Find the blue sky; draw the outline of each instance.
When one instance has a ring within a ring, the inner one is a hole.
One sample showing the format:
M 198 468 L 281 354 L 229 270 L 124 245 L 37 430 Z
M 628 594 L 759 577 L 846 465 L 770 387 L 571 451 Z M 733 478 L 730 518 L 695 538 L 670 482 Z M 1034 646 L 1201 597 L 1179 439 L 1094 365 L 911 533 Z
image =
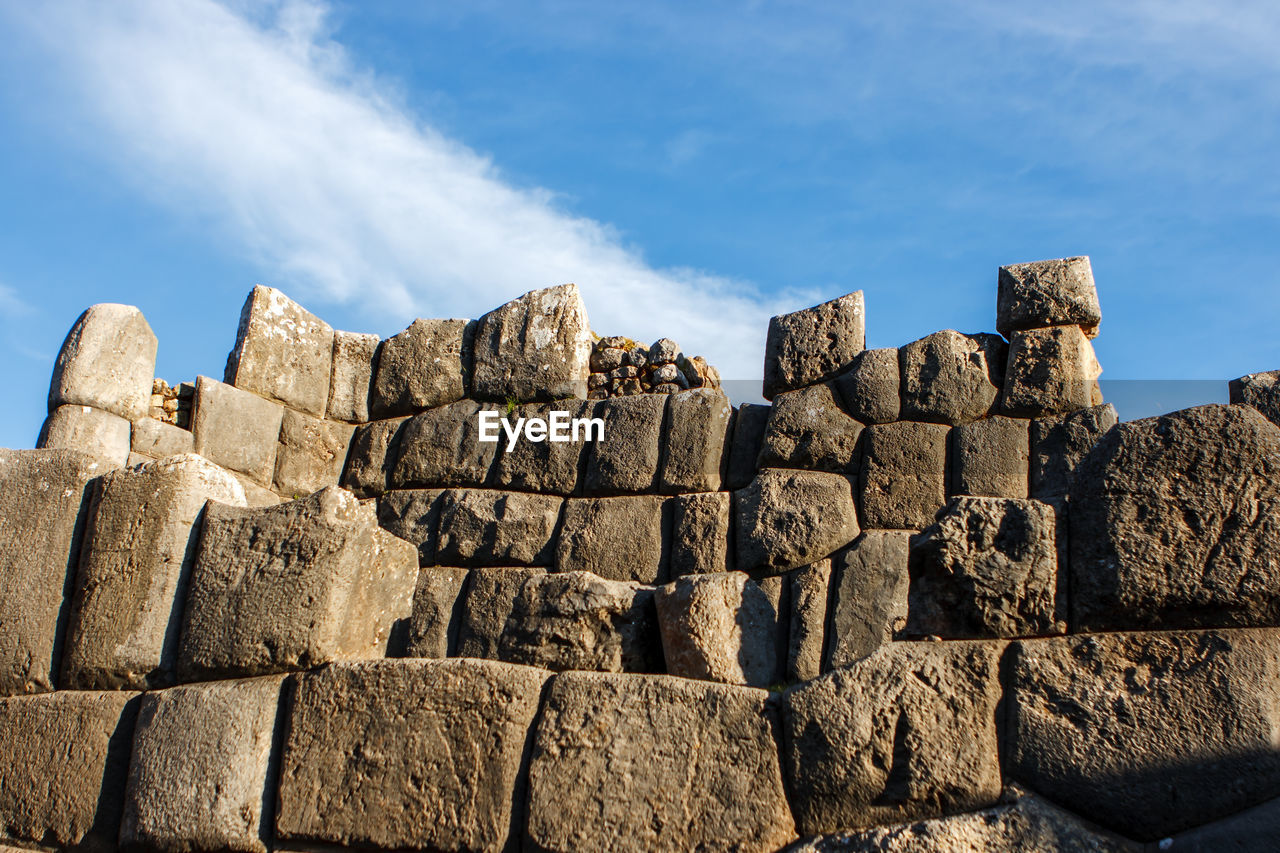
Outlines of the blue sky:
M 1097 350 L 1108 379 L 1219 380 L 1280 366 L 1280 169 L 1280 5 L 1260 2 L 900 3 L 214 3 L 209 0 L 48 1 L 0 0 L 0 188 L 0 349 L 8 369 L 0 373 L 0 446 L 31 446 L 43 416 L 49 371 L 64 333 L 85 305 L 109 300 L 140 305 L 160 338 L 158 374 L 172 381 L 221 372 L 244 294 L 257 282 L 280 287 L 339 328 L 393 334 L 416 316 L 474 316 L 528 289 L 574 280 L 583 287 L 595 331 L 649 339 L 668 334 L 736 379 L 758 379 L 767 317 L 861 288 L 867 293 L 869 346 L 899 345 L 940 328 L 992 329 L 998 264 L 1079 254 L 1091 255 L 1105 316 Z

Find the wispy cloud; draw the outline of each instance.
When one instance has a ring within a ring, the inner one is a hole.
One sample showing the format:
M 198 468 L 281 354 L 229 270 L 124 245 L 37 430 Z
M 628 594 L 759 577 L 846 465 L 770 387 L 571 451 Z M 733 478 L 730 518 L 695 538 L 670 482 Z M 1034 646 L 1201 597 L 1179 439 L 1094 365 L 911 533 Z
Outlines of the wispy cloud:
M 28 316 L 34 312 L 34 308 L 19 296 L 17 290 L 0 282 L 0 319 L 7 320 Z

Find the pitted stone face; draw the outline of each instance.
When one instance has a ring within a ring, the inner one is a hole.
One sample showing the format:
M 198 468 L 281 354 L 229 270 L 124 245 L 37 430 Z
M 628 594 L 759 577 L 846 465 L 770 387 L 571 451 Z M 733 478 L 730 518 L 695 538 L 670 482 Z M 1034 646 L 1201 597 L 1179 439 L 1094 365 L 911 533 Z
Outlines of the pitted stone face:
M 478 322 L 475 341 L 473 393 L 480 399 L 526 401 L 553 400 L 569 396 L 585 397 L 592 343 L 586 309 L 576 284 L 565 285 L 533 291 L 483 316 Z
M 225 379 L 227 383 L 318 417 L 324 417 L 328 402 L 333 353 L 334 332 L 331 327 L 277 290 L 259 285 L 250 294 L 243 308 L 235 346 L 228 358 Z

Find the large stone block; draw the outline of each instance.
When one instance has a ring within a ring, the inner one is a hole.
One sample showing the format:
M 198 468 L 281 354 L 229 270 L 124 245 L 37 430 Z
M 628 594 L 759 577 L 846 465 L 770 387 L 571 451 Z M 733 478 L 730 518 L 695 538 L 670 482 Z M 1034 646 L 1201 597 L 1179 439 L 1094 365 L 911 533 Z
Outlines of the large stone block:
M 865 349 L 865 304 L 863 291 L 856 291 L 838 298 L 802 311 L 773 317 L 770 321 L 766 343 L 763 391 L 765 398 L 772 400 L 775 395 L 832 378 L 850 365 L 856 355 Z
M 354 430 L 352 425 L 339 421 L 317 419 L 293 410 L 286 410 L 282 421 L 273 482 L 273 490 L 288 498 L 303 497 L 327 486 L 338 485 L 342 477 Z
M 90 481 L 109 470 L 106 463 L 85 453 L 69 450 L 0 450 L 0 537 L 0 695 L 52 691 L 61 653 L 59 636 L 65 614 L 64 594 L 74 578 L 79 559 L 83 525 L 91 494 Z
M 774 851 L 794 838 L 794 826 L 784 793 L 773 732 L 776 710 L 763 690 L 659 676 L 573 672 L 554 677 L 539 721 L 529 775 L 530 793 L 526 850 L 567 851 L 633 849 L 655 851 L 715 850 Z
M 912 541 L 910 560 L 911 582 L 907 634 L 919 637 L 936 635 L 947 638 L 1008 638 L 1063 633 L 1066 627 L 1066 576 L 1058 573 L 1054 510 L 1046 504 L 1028 499 L 954 497 L 933 524 Z
M 929 525 L 946 500 L 948 427 L 938 424 L 905 421 L 896 423 L 870 426 L 865 432 L 861 476 L 861 522 L 865 527 L 885 529 L 920 529 Z
M 898 420 L 900 412 L 900 358 L 897 348 L 882 348 L 863 351 L 854 357 L 849 368 L 831 381 L 848 414 L 863 424 L 892 422 Z
M 1118 415 L 1113 405 L 1105 404 L 1066 414 L 1037 419 L 1031 421 L 1030 497 L 1047 500 L 1065 497 L 1070 492 L 1076 468 L 1101 437 L 1118 423 Z
M 273 482 L 278 444 L 284 412 L 283 407 L 257 395 L 203 376 L 198 376 L 196 381 L 195 408 L 193 419 L 193 445 L 196 452 L 222 467 L 245 475 L 260 485 L 269 487 Z
M 380 340 L 377 335 L 335 331 L 334 337 L 329 397 L 326 410 L 326 418 L 353 423 L 363 423 L 370 420 L 369 399 L 375 358 Z
M 399 458 L 401 444 L 408 418 L 399 418 L 372 422 L 357 427 L 353 434 L 342 484 L 360 498 L 377 497 L 392 487 L 392 476 Z
M 51 412 L 45 421 L 36 444 L 37 448 L 80 450 L 95 456 L 116 467 L 126 465 L 131 449 L 131 424 L 124 418 L 101 409 L 78 405 L 63 405 Z
M 633 582 L 605 580 L 587 572 L 567 572 L 532 576 L 525 581 L 515 599 L 500 640 L 498 657 L 507 661 L 555 670 L 588 670 L 612 672 L 662 672 L 663 658 L 652 589 Z
M 228 850 L 264 853 L 272 848 L 273 831 L 267 806 L 275 797 L 269 789 L 269 767 L 284 675 L 261 678 L 181 686 L 143 695 L 133 743 L 120 836 L 122 847 L 163 851 Z
M 819 676 L 822 670 L 830 584 L 832 571 L 832 562 L 829 558 L 796 570 L 788 574 L 790 600 L 789 639 L 785 670 L 787 681 L 807 681 Z
M 700 574 L 724 572 L 730 569 L 730 539 L 731 495 L 726 492 L 706 492 L 676 496 L 672 506 L 672 523 L 670 576 L 677 577 L 688 574 Z
M 1097 380 L 1102 370 L 1090 343 L 1079 326 L 1058 326 L 1012 333 L 1001 409 L 1007 414 L 1022 417 L 1036 417 L 1070 412 L 1100 404 L 1102 400 Z
M 46 695 L 0 698 L 0 837 L 32 846 L 47 845 L 62 849 L 105 851 L 115 850 L 138 702 L 136 693 L 64 691 Z
M 89 406 L 107 411 L 129 420 L 145 417 L 149 408 L 158 340 L 141 312 L 134 306 L 106 303 L 92 306 L 81 315 L 68 333 L 55 362 L 48 399 L 49 412 L 63 405 Z
M 757 464 L 772 406 L 744 403 L 736 409 L 733 419 L 730 446 L 724 484 L 726 489 L 738 489 L 747 486 L 755 477 L 758 470 Z
M 1078 636 L 1019 642 L 1011 670 L 1007 771 L 1015 778 L 1063 806 L 1137 840 L 1154 840 L 1228 815 L 1280 795 L 1280 753 L 1274 744 L 1280 710 L 1280 631 L 1245 629 Z
M 720 388 L 697 388 L 669 395 L 666 410 L 662 458 L 658 481 L 660 491 L 669 494 L 716 491 L 721 487 L 723 471 L 727 462 L 727 442 L 732 416 L 732 406 Z M 612 440 L 606 431 L 606 441 Z
M 420 566 L 435 565 L 440 512 L 446 490 L 432 489 L 415 490 L 392 490 L 381 495 L 376 503 L 379 523 L 385 530 L 417 547 Z
M 599 401 L 593 414 L 604 421 L 604 439 L 592 443 L 583 481 L 585 495 L 610 495 L 647 492 L 655 489 L 662 448 L 662 431 L 668 394 L 638 394 Z
M 1072 630 L 1280 625 L 1280 429 L 1249 407 L 1208 405 L 1158 417 L 1123 423 L 1106 433 L 1080 465 L 1070 499 L 1071 602 Z
M 189 430 L 149 417 L 145 417 L 133 422 L 131 432 L 131 452 L 155 459 L 176 455 L 194 452 L 193 433 Z
M 1161 851 L 1168 850 L 1177 853 L 1222 853 L 1227 850 L 1242 853 L 1255 850 L 1266 850 L 1272 845 L 1280 829 L 1280 799 L 1275 799 L 1217 821 L 1182 832 L 1148 847 Z
M 955 427 L 950 434 L 952 446 L 952 494 L 1010 498 L 1026 498 L 1029 490 L 1030 420 L 995 416 Z
M 956 425 L 983 418 L 995 408 L 1004 379 L 1007 345 L 998 335 L 986 334 L 966 335 L 953 330 L 943 330 L 906 345 L 899 350 L 901 377 L 901 415 L 903 419 Z
M 769 469 L 760 472 L 747 488 L 734 492 L 736 569 L 747 572 L 775 574 L 819 561 L 857 537 L 859 526 L 849 480 L 837 474 Z
M 335 486 L 301 500 L 259 510 L 234 508 L 212 503 L 207 506 L 189 592 L 177 666 L 181 680 L 199 680 L 267 674 L 304 669 L 332 661 L 383 657 L 395 622 L 410 617 L 418 560 L 412 545 L 378 528 L 375 509 Z
M 557 541 L 555 564 L 557 571 L 588 571 L 609 580 L 631 580 L 649 584 L 662 583 L 667 579 L 670 560 L 671 498 L 645 496 L 569 499 L 565 503 L 561 533 Z
M 243 507 L 246 502 L 243 489 L 233 476 L 199 456 L 190 453 L 105 474 L 92 501 L 65 642 L 61 687 L 73 689 L 152 689 L 173 683 L 186 588 L 200 534 L 200 519 L 207 500 Z
M 502 636 L 518 595 L 528 580 L 546 573 L 544 568 L 487 568 L 472 571 L 462 594 L 461 617 L 456 651 L 459 657 L 498 659 Z
M 279 840 L 366 848 L 497 851 L 514 848 L 524 791 L 520 771 L 547 671 L 489 661 L 399 660 L 340 665 L 300 676 L 283 757 L 276 829 Z
M 905 626 L 908 613 L 909 578 L 909 548 L 912 532 L 896 530 L 866 530 L 852 545 L 833 556 L 833 584 L 826 670 L 844 667 L 871 654 L 894 637 Z
M 224 379 L 226 383 L 317 417 L 323 417 L 327 407 L 333 358 L 334 332 L 331 327 L 277 290 L 259 285 L 251 291 L 242 309 L 235 345 L 228 357 Z
M 469 572 L 465 569 L 450 567 L 425 567 L 420 569 L 415 590 L 405 656 L 410 657 L 443 658 L 453 656 L 456 652 L 459 632 L 463 616 L 462 611 L 463 591 Z
M 466 396 L 470 379 L 474 322 L 462 319 L 417 319 L 404 331 L 382 342 L 378 352 L 376 373 L 372 386 L 370 405 L 373 417 L 382 418 L 409 415 L 457 401 Z
M 508 448 L 504 437 L 502 451 L 492 471 L 492 484 L 497 487 L 548 494 L 568 496 L 576 493 L 581 476 L 587 445 L 584 432 L 582 440 L 562 442 L 518 440 L 514 447 Z M 553 403 L 534 403 L 517 406 L 507 419 L 514 424 L 519 417 L 549 419 L 553 412 L 567 412 L 570 421 L 593 417 L 596 403 L 589 401 L 567 400 Z
M 499 448 L 499 442 L 480 442 L 479 413 L 487 407 L 470 400 L 463 400 L 415 415 L 405 424 L 400 441 L 399 454 L 390 482 L 397 488 L 484 486 Z
M 1229 386 L 1229 399 L 1232 404 L 1252 406 L 1274 423 L 1280 426 L 1280 370 L 1247 375 L 1230 381 Z
M 864 659 L 787 692 L 783 698 L 784 761 L 797 822 L 803 833 L 825 833 L 967 811 L 994 804 L 1001 794 L 1001 773 L 997 747 L 996 708 L 1002 694 L 998 670 L 1003 644 L 991 642 L 890 643 Z
M 858 473 L 860 458 L 858 441 L 864 425 L 846 414 L 838 403 L 831 383 L 822 383 L 775 396 L 766 428 L 758 461 L 758 468 L 794 468 L 832 472 L 854 476 Z
M 1006 336 L 1018 330 L 1064 325 L 1079 325 L 1091 338 L 1096 336 L 1102 318 L 1096 287 L 1088 257 L 1073 257 L 1002 266 L 998 274 L 997 330 Z
M 779 619 L 771 603 L 755 582 L 742 572 L 685 576 L 657 590 L 655 600 L 667 672 L 680 677 L 765 687 L 776 682 L 780 672 L 775 631 Z
M 518 402 L 585 396 L 592 341 L 585 305 L 575 284 L 532 291 L 480 317 L 476 330 L 473 386 L 475 395 L 481 399 L 504 401 L 512 397 Z
M 551 565 L 555 552 L 555 539 L 563 499 L 559 497 L 506 491 L 468 489 L 446 491 L 441 500 L 435 562 L 453 566 L 488 566 Z

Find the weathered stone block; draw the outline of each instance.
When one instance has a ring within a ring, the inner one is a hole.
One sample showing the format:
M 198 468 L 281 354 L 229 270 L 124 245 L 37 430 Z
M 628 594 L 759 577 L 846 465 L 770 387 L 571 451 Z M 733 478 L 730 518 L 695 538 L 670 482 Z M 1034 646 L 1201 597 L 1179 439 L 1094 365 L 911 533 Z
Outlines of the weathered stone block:
M 871 654 L 882 645 L 891 641 L 897 631 L 905 626 L 908 613 L 909 573 L 909 546 L 912 532 L 895 530 L 866 530 L 852 545 L 833 556 L 833 584 L 827 669 L 844 667 Z
M 334 332 L 331 327 L 277 290 L 259 285 L 252 290 L 243 306 L 235 345 L 228 358 L 224 380 L 228 384 L 317 417 L 323 417 L 327 407 L 333 356 Z
M 946 467 L 948 427 L 938 424 L 905 421 L 891 424 L 873 425 L 865 430 L 861 479 L 861 522 L 866 527 L 886 529 L 920 529 L 931 524 L 936 513 L 946 501 Z
M 410 617 L 418 561 L 412 545 L 378 528 L 375 509 L 336 487 L 328 487 L 304 499 L 259 510 L 235 508 L 209 503 L 191 580 L 177 667 L 183 681 L 268 674 L 303 669 L 333 661 L 383 657 L 395 621 Z
M 337 485 L 342 477 L 354 430 L 352 425 L 338 421 L 317 419 L 293 410 L 286 410 L 283 417 L 276 457 L 273 488 L 276 492 L 289 498 L 303 497 L 326 486 Z
M 716 491 L 721 488 L 722 474 L 727 461 L 727 443 L 733 407 L 719 388 L 698 388 L 670 395 L 666 408 L 662 458 L 658 482 L 660 491 L 669 494 Z M 606 431 L 606 442 L 614 438 Z
M 775 397 L 766 428 L 758 461 L 758 468 L 794 468 L 825 471 L 855 476 L 858 472 L 860 459 L 858 441 L 864 426 L 841 409 L 831 383 L 822 383 L 801 389 L 780 394 Z
M 953 330 L 943 330 L 906 345 L 899 350 L 901 377 L 901 415 L 903 419 L 956 425 L 983 418 L 994 410 L 1004 379 L 1007 345 L 998 335 L 986 334 L 966 335 Z
M 46 695 L 0 698 L 0 837 L 31 845 L 42 844 L 64 849 L 115 850 L 137 704 L 137 693 L 64 691 Z
M 830 582 L 832 571 L 832 560 L 826 559 L 796 570 L 788 574 L 790 593 L 789 641 L 786 662 L 786 678 L 791 681 L 807 681 L 819 676 L 822 670 Z
M 1059 578 L 1055 540 L 1056 517 L 1050 505 L 1026 499 L 954 497 L 933 524 L 912 541 L 910 561 L 911 579 L 907 633 L 916 636 L 940 636 L 946 638 L 1011 638 L 1065 632 L 1066 572 Z
M 474 322 L 463 319 L 417 319 L 404 331 L 382 342 L 378 352 L 376 373 L 372 386 L 370 405 L 373 416 L 379 418 L 409 415 L 457 401 L 466 396 L 470 379 Z
M 843 476 L 827 473 L 768 469 L 760 472 L 747 488 L 734 492 L 736 567 L 740 571 L 776 574 L 818 561 L 857 537 L 859 526 L 849 480 Z
M 557 571 L 588 571 L 609 580 L 632 580 L 648 584 L 663 583 L 668 575 L 672 499 L 658 496 L 628 496 L 624 497 L 568 499 L 565 504 L 562 528 L 557 543 L 555 565 Z
M 516 599 L 524 585 L 531 578 L 545 574 L 546 570 L 541 568 L 486 568 L 472 571 L 463 593 L 462 614 L 457 645 L 457 655 L 461 657 L 498 659 L 501 640 Z
M 492 472 L 493 485 L 497 487 L 564 496 L 576 494 L 587 444 L 584 432 L 577 441 L 561 442 L 519 440 L 512 449 L 504 445 Z M 576 419 L 592 418 L 596 403 L 588 401 L 567 400 L 553 403 L 535 403 L 518 406 L 508 418 L 513 424 L 518 417 L 549 419 L 553 411 L 567 412 L 571 422 Z
M 1073 630 L 1280 625 L 1280 429 L 1249 407 L 1210 405 L 1118 425 L 1103 436 L 1078 469 L 1070 499 L 1071 609 Z
M 1106 404 L 1066 414 L 1037 419 L 1031 421 L 1031 446 L 1030 497 L 1042 500 L 1065 497 L 1070 491 L 1076 468 L 1101 437 L 1119 422 L 1114 406 Z
M 272 848 L 273 830 L 264 806 L 272 800 L 268 769 L 284 676 L 175 687 L 143 695 L 137 721 L 120 834 L 121 846 L 164 851 L 211 850 L 266 851 Z
M 101 409 L 78 405 L 63 405 L 51 412 L 45 421 L 36 444 L 38 448 L 79 450 L 93 455 L 109 463 L 115 468 L 127 464 L 131 442 L 131 424 L 124 418 Z
M 60 618 L 64 615 L 64 592 L 75 575 L 92 479 L 106 472 L 108 464 L 85 453 L 69 450 L 0 450 L 0 519 L 6 520 L 0 524 L 0 695 L 54 690 L 54 678 L 58 667 Z M 25 518 L 39 523 L 18 523 Z
M 500 659 L 553 670 L 589 670 L 613 672 L 658 672 L 663 670 L 663 658 L 652 589 L 633 582 L 605 580 L 587 572 L 569 572 L 533 576 L 527 579 L 516 596 L 499 644 Z
M 825 833 L 971 810 L 994 804 L 1002 792 L 995 714 L 1001 694 L 998 666 L 1003 643 L 954 642 L 950 643 L 891 643 L 861 660 L 783 694 L 784 758 L 793 810 L 802 833 Z
M 706 492 L 676 496 L 672 505 L 671 578 L 689 574 L 702 574 L 729 571 L 730 541 L 731 496 L 728 492 Z
M 1029 491 L 1030 421 L 996 416 L 954 427 L 950 434 L 953 464 L 951 494 L 1013 498 L 1026 498 Z
M 276 828 L 280 840 L 390 849 L 501 851 L 514 844 L 523 792 L 519 772 L 547 672 L 493 661 L 399 660 L 340 665 L 300 676 L 282 766 Z
M 475 395 L 481 399 L 500 401 L 513 397 L 519 402 L 584 396 L 592 343 L 586 309 L 576 285 L 565 285 L 533 291 L 480 317 L 476 330 L 473 386 Z
M 1232 404 L 1252 406 L 1274 423 L 1280 426 L 1280 370 L 1247 375 L 1233 380 L 1229 383 L 1229 399 Z
M 590 495 L 609 495 L 646 492 L 655 488 L 661 455 L 663 422 L 668 395 L 640 394 L 599 401 L 593 415 L 604 420 L 604 440 L 592 443 L 584 477 L 584 493 Z
M 997 330 L 1006 336 L 1018 330 L 1065 325 L 1079 325 L 1091 338 L 1096 336 L 1102 317 L 1089 257 L 1073 257 L 1018 264 L 1001 267 L 998 274 Z
M 463 589 L 469 574 L 466 569 L 449 567 L 425 567 L 420 569 L 415 590 L 405 657 L 443 658 L 452 656 L 456 651 L 459 632 L 463 616 L 460 605 L 463 599 Z
M 1273 630 L 1215 630 L 1078 636 L 1018 642 L 1011 672 L 1007 772 L 1043 795 L 1095 821 L 1138 840 L 1154 840 L 1250 807 L 1280 794 L 1280 754 L 1274 746 L 1280 702 L 1280 632 Z
M 69 332 L 56 359 L 49 391 L 48 408 L 50 412 L 63 405 L 89 406 L 109 412 L 129 420 L 145 417 L 148 412 L 154 376 L 157 339 L 141 312 L 134 306 L 106 303 L 92 306 L 79 317 Z
M 193 433 L 189 430 L 149 417 L 145 417 L 133 422 L 131 432 L 131 451 L 154 459 L 194 452 Z
M 1064 413 L 1086 408 L 1102 403 L 1101 396 L 1096 380 L 1102 371 L 1089 341 L 1078 326 L 1057 326 L 1012 333 L 1002 407 L 1006 414 L 1023 417 L 1035 417 Z
M 281 406 L 257 395 L 200 375 L 196 380 L 195 408 L 193 419 L 193 444 L 195 452 L 224 468 L 244 474 L 258 484 L 269 487 L 272 483 L 284 410 Z
M 375 358 L 380 341 L 378 335 L 335 331 L 334 336 L 329 397 L 326 409 L 326 418 L 354 423 L 363 423 L 370 420 L 369 401 Z
M 896 348 L 882 348 L 862 351 L 853 358 L 849 368 L 831 381 L 848 414 L 863 424 L 892 422 L 898 420 L 900 412 L 900 378 L 899 353 Z
M 404 425 L 398 456 L 390 482 L 397 488 L 485 486 L 499 447 L 499 442 L 483 442 L 479 440 L 479 413 L 484 407 L 471 400 L 463 400 L 415 415 Z
M 773 732 L 776 711 L 766 691 L 663 676 L 572 672 L 554 677 L 539 721 L 529 775 L 530 795 L 526 848 L 551 851 L 638 849 L 654 851 L 712 850 L 773 851 L 794 838 L 794 827 L 784 793 Z
M 73 689 L 151 689 L 172 684 L 187 583 L 200 533 L 199 521 L 207 500 L 243 507 L 246 503 L 242 487 L 231 475 L 196 454 L 189 454 L 110 472 L 102 478 L 91 505 L 65 642 L 61 687 Z
M 1217 821 L 1182 832 L 1148 847 L 1161 851 L 1168 850 L 1178 853 L 1221 853 L 1225 851 L 1236 851 L 1265 850 L 1272 845 L 1277 834 L 1280 830 L 1280 799 L 1275 799 Z
M 441 500 L 435 561 L 442 564 L 462 566 L 480 566 L 551 565 L 555 551 L 555 540 L 563 498 L 517 492 L 468 489 L 447 491 Z
M 408 417 L 371 422 L 357 427 L 354 432 L 349 450 L 343 485 L 361 498 L 376 497 L 391 488 L 392 475 L 399 460 L 400 449 Z
M 723 486 L 728 489 L 738 489 L 747 486 L 755 477 L 758 470 L 757 464 L 772 406 L 753 404 L 743 404 L 734 411 L 728 463 Z
M 764 687 L 776 682 L 780 671 L 775 633 L 778 616 L 765 594 L 742 572 L 686 576 L 657 589 L 655 600 L 667 672 L 680 677 Z
M 865 305 L 863 291 L 856 291 L 839 298 L 801 311 L 773 317 L 770 322 L 766 343 L 763 392 L 766 399 L 772 400 L 775 395 L 832 378 L 850 365 L 856 355 L 865 349 Z
M 436 564 L 436 555 L 440 512 L 446 490 L 434 489 L 418 490 L 392 490 L 381 495 L 378 500 L 377 511 L 380 526 L 394 535 L 418 547 L 419 565 L 426 566 Z
M 232 471 L 228 471 L 239 483 L 244 492 L 247 507 L 259 508 L 277 505 L 285 501 L 274 492 L 254 482 L 244 474 Z

